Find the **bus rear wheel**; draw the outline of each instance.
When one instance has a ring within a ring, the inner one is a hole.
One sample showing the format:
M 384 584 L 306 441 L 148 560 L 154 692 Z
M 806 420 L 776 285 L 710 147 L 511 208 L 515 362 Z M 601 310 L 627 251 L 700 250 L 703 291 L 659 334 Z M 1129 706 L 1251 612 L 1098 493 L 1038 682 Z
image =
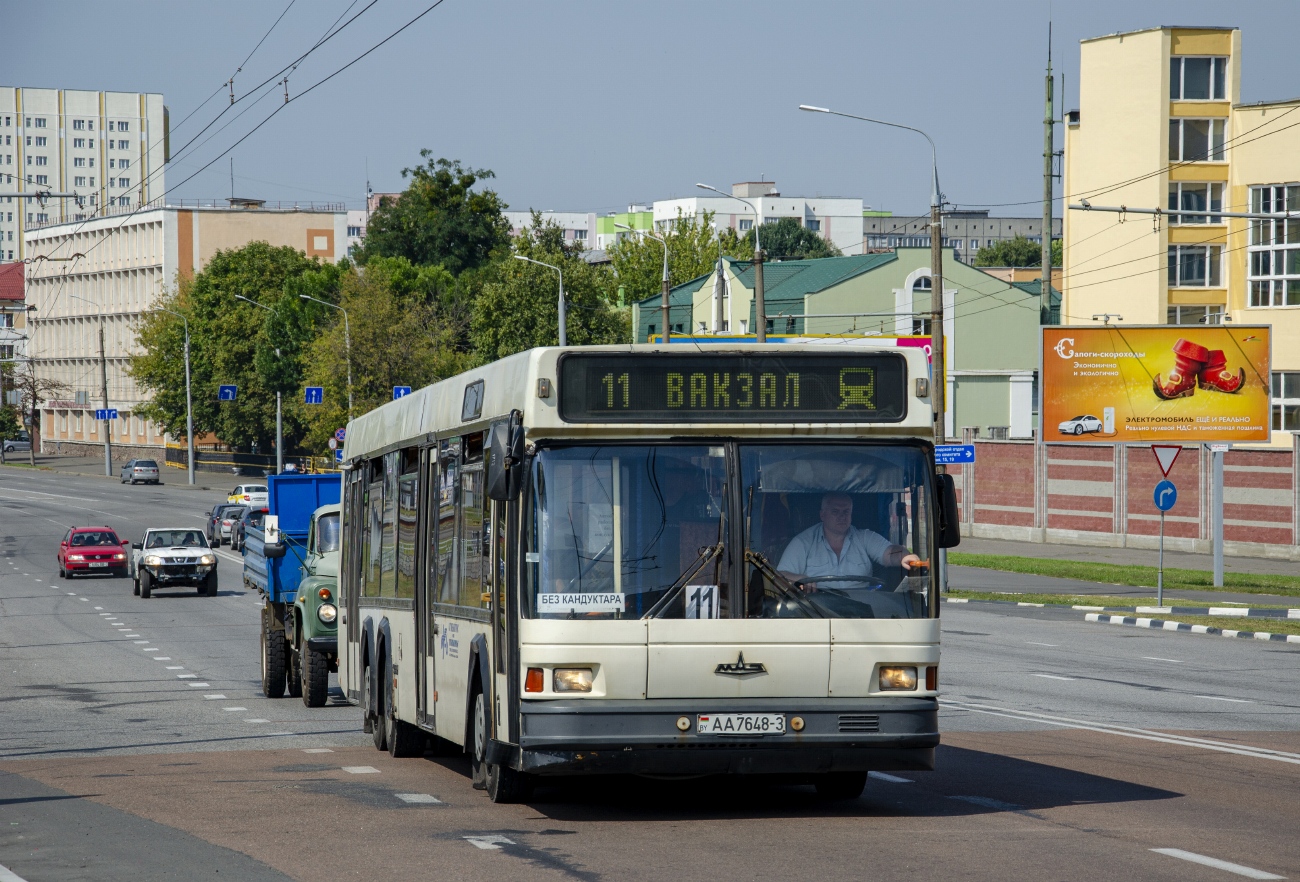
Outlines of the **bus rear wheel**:
M 385 712 L 382 718 L 385 731 L 385 739 L 389 753 L 395 758 L 405 758 L 421 756 L 424 751 L 425 735 L 416 727 L 396 717 L 395 706 L 392 691 L 392 685 L 390 680 L 386 690 Z
M 814 781 L 817 793 L 821 798 L 829 800 L 851 800 L 860 797 L 865 787 L 868 775 L 864 770 L 860 772 L 835 772 L 819 774 Z

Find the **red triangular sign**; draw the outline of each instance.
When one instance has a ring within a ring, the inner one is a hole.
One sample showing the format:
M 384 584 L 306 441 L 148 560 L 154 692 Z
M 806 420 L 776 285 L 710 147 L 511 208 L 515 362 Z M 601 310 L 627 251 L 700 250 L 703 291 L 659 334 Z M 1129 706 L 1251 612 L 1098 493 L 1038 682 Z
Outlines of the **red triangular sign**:
M 1157 460 L 1163 475 L 1167 477 L 1175 461 L 1183 447 L 1176 445 L 1152 445 L 1152 450 Z

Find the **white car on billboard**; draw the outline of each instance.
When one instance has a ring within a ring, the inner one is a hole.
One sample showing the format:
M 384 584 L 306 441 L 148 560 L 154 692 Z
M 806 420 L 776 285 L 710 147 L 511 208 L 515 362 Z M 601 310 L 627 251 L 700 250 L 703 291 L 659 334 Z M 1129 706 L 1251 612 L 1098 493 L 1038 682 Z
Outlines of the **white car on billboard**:
M 1101 431 L 1103 426 L 1102 420 L 1092 415 L 1080 415 L 1059 424 L 1058 429 L 1061 434 L 1081 436 L 1086 433 L 1097 433 Z

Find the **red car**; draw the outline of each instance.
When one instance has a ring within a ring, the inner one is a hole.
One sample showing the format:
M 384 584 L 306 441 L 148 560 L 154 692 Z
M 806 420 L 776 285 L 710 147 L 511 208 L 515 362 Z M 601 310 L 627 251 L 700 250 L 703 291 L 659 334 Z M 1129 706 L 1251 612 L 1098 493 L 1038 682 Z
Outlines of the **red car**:
M 78 573 L 85 574 L 107 573 L 119 577 L 126 577 L 128 573 L 128 554 L 129 540 L 121 540 L 110 527 L 73 527 L 61 540 L 58 553 L 59 578 L 69 578 Z

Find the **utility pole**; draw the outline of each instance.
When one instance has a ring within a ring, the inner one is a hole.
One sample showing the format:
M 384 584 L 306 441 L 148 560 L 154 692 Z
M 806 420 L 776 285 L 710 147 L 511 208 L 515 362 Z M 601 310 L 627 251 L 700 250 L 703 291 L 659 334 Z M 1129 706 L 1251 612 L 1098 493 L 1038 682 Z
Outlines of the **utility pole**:
M 697 183 L 698 188 L 705 189 L 746 204 L 754 213 L 753 229 L 755 236 L 755 248 L 753 260 L 755 276 L 754 304 L 755 308 L 756 342 L 760 344 L 766 343 L 766 321 L 765 294 L 763 264 L 765 255 L 761 248 L 760 231 L 760 213 L 758 207 L 748 200 L 722 191 L 707 184 Z
M 100 360 L 102 401 L 104 410 L 108 411 L 109 403 L 107 381 L 105 346 L 105 337 L 103 317 L 101 314 L 99 333 L 99 348 Z M 104 439 L 105 461 L 105 476 L 112 477 L 112 465 L 110 421 L 105 413 L 105 418 L 101 423 Z
M 1041 264 L 1042 270 L 1040 307 L 1046 308 L 1050 306 L 1052 266 L 1053 178 L 1054 144 L 1054 81 L 1051 64 L 1051 24 L 1049 23 L 1048 58 L 1045 85 L 1046 98 L 1044 124 L 1044 177 Z

